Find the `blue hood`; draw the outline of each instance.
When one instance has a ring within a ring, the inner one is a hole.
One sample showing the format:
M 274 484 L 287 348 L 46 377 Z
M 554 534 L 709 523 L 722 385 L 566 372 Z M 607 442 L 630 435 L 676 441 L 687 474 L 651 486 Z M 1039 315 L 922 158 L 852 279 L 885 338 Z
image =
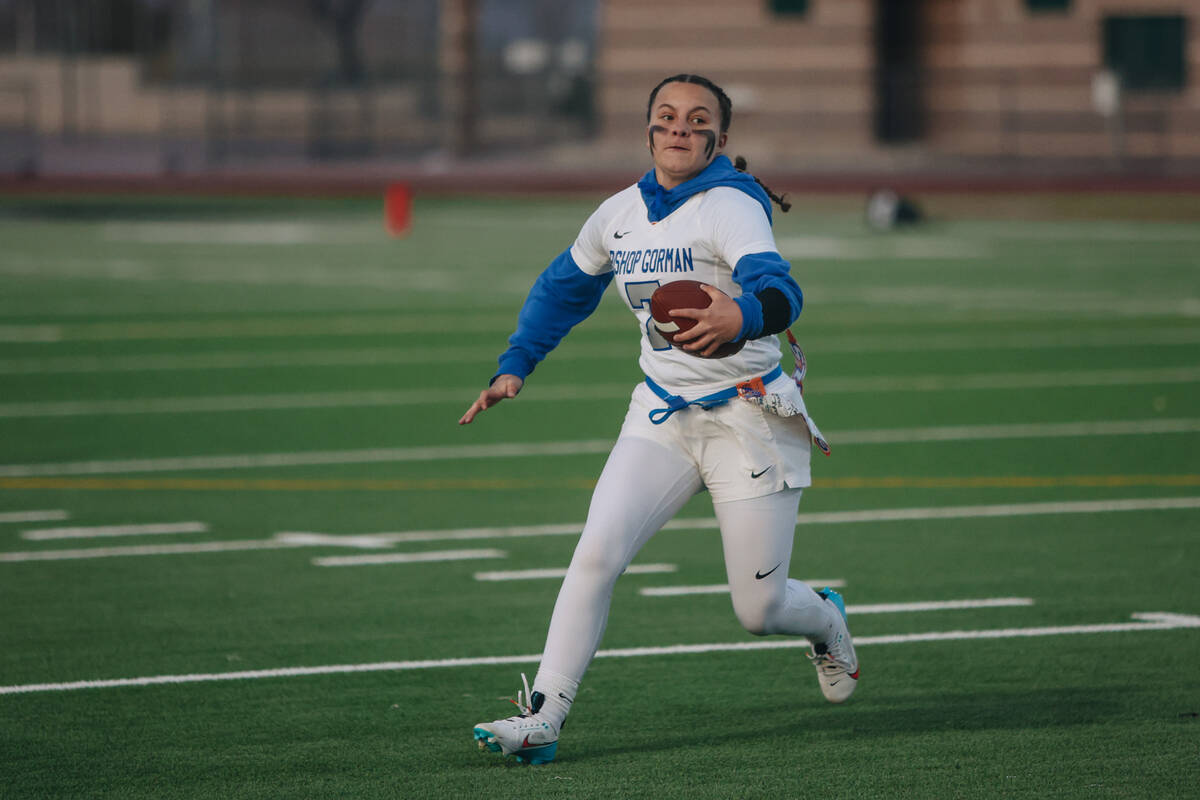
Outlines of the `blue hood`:
M 773 220 L 770 197 L 751 174 L 737 171 L 726 156 L 720 154 L 696 177 L 670 190 L 664 189 L 658 181 L 654 169 L 649 170 L 639 181 L 637 185 L 648 210 L 648 219 L 652 223 L 662 220 L 678 208 L 693 195 L 720 186 L 728 186 L 738 189 L 758 201 L 763 208 L 769 222 Z

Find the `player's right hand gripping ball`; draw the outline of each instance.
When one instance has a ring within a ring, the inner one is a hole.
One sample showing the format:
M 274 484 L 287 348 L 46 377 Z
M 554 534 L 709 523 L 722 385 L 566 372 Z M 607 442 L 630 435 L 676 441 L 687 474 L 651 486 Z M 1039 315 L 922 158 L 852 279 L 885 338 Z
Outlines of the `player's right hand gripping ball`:
M 669 312 L 678 309 L 705 309 L 712 303 L 712 299 L 701 287 L 706 284 L 694 280 L 677 280 L 659 286 L 653 293 L 650 300 L 650 312 L 655 322 L 655 329 L 668 341 L 675 345 L 675 336 L 688 330 L 696 324 L 696 320 L 685 317 L 672 317 Z M 700 352 L 683 349 L 678 345 L 683 352 L 700 357 L 717 358 L 724 358 L 739 352 L 745 344 L 745 340 L 737 340 L 721 344 L 711 356 L 703 356 Z

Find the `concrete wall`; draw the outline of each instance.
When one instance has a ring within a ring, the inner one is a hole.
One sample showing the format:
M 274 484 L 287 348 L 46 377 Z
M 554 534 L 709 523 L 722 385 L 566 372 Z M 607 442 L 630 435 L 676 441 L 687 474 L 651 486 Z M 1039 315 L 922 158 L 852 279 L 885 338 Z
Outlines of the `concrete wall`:
M 230 135 L 297 142 L 311 139 L 323 115 L 348 127 L 359 124 L 363 94 L 352 91 L 317 92 L 308 88 L 256 90 L 240 90 L 154 85 L 142 81 L 139 64 L 133 58 L 94 56 L 65 59 L 55 56 L 0 57 L 0 129 L 31 129 L 35 134 L 52 137 L 135 137 L 204 139 L 216 127 Z M 435 135 L 416 118 L 417 94 L 411 87 L 374 87 L 370 94 L 369 126 L 373 134 L 396 140 L 424 141 Z
M 1023 0 L 925 0 L 922 49 L 922 136 L 901 146 L 875 141 L 875 0 L 810 0 L 808 13 L 798 17 L 775 16 L 765 0 L 605 0 L 599 6 L 595 94 L 599 135 L 593 138 L 566 132 L 541 158 L 546 167 L 626 168 L 645 164 L 645 105 L 650 88 L 668 74 L 698 71 L 724 86 L 735 102 L 729 152 L 746 155 L 756 168 L 828 171 L 981 167 L 1082 170 L 1114 165 L 1200 172 L 1200 0 L 1074 0 L 1067 13 L 1030 13 Z M 373 140 L 376 154 L 442 147 L 451 152 L 470 152 L 470 142 L 457 141 L 470 117 L 471 94 L 464 90 L 467 0 L 440 0 L 440 29 L 427 46 L 439 52 L 441 120 L 423 114 L 420 86 L 373 84 L 365 113 L 362 93 L 279 88 L 234 91 L 165 86 L 144 81 L 137 61 L 119 58 L 0 57 L 0 130 L 23 130 L 50 137 L 244 138 L 289 143 L 303 153 L 303 143 L 324 137 Z M 1116 14 L 1183 14 L 1189 17 L 1189 82 L 1184 91 L 1129 93 L 1119 119 L 1107 119 L 1093 107 L 1093 80 L 1103 62 L 1102 20 Z M 537 120 L 519 117 L 473 120 L 481 140 L 541 141 Z
M 880 145 L 872 133 L 875 102 L 874 2 L 870 0 L 810 0 L 808 13 L 801 17 L 773 16 L 765 0 L 661 0 L 651 5 L 635 0 L 606 0 L 601 13 L 601 56 L 597 74 L 604 149 L 614 156 L 641 151 L 646 94 L 663 77 L 676 72 L 699 72 L 726 88 L 736 106 L 730 149 L 784 167 L 807 169 L 1022 163 L 1039 170 L 1050 161 L 1065 166 L 1114 162 L 1115 147 L 1128 159 L 1142 158 L 1181 162 L 1200 158 L 1200 3 L 1157 0 L 1074 0 L 1068 12 L 1031 13 L 1022 0 L 926 0 L 923 13 L 922 72 L 923 137 L 904 145 Z M 1185 14 L 1189 19 L 1189 84 L 1183 92 L 1126 93 L 1120 123 L 1102 116 L 1092 104 L 1093 79 L 1103 66 L 1102 20 L 1107 14 Z
M 798 18 L 772 16 L 764 0 L 660 0 L 652 5 L 633 0 L 607 0 L 601 10 L 600 57 L 597 67 L 598 97 L 603 135 L 610 143 L 627 137 L 641 153 L 648 91 L 665 76 L 688 71 L 707 76 L 726 89 L 735 104 L 730 149 L 776 162 L 800 159 L 851 158 L 871 147 L 872 83 L 871 6 L 861 0 L 811 3 L 808 15 Z
M 963 156 L 1072 159 L 1105 158 L 1113 155 L 1115 131 L 1093 105 L 1092 81 L 1103 66 L 1102 26 L 1105 15 L 1184 14 L 1190 17 L 1188 49 L 1190 83 L 1182 92 L 1126 92 L 1119 147 L 1130 157 L 1183 159 L 1200 157 L 1200 4 L 1143 0 L 1075 0 L 1068 13 L 1029 14 L 1020 0 L 929 0 L 926 82 L 929 120 L 928 148 L 940 153 Z

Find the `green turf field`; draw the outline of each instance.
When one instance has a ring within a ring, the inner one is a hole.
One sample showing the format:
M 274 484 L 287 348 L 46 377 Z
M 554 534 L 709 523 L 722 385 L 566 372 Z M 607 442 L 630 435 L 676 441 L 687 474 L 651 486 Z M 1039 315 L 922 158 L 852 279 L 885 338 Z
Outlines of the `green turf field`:
M 634 560 L 641 570 L 618 581 L 608 630 L 550 766 L 527 768 L 475 750 L 471 725 L 508 714 L 523 671 L 532 677 L 559 582 L 553 578 L 486 580 L 485 573 L 564 568 L 634 382 L 638 331 L 614 294 L 530 378 L 523 393 L 463 428 L 454 423 L 488 379 L 531 280 L 571 239 L 598 199 L 418 198 L 410 237 L 388 239 L 374 200 L 4 199 L 0 210 L 0 797 L 121 798 L 793 798 L 1196 797 L 1200 765 L 1200 222 L 1133 219 L 1128 198 L 1067 202 L 1087 212 L 1025 222 L 979 198 L 933 205 L 933 220 L 913 230 L 877 235 L 861 225 L 857 202 L 808 198 L 776 222 L 777 239 L 807 297 L 796 331 L 809 354 L 808 404 L 835 449 L 814 463 L 816 485 L 804 495 L 791 575 L 843 584 L 863 671 L 858 693 L 843 707 L 827 705 L 795 641 L 754 638 L 740 629 L 719 587 L 726 579 L 708 497 L 700 496 Z

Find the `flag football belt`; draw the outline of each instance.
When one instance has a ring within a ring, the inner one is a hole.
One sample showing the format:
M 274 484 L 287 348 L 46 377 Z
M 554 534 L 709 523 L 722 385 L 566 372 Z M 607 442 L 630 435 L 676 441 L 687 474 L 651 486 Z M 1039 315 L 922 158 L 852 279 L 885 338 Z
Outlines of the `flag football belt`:
M 762 397 L 765 393 L 765 386 L 783 374 L 781 366 L 776 366 L 773 370 L 762 376 L 739 383 L 732 387 L 689 401 L 677 395 L 673 395 L 647 376 L 644 381 L 658 397 L 667 403 L 667 407 L 653 410 L 649 414 L 650 421 L 656 425 L 665 422 L 672 414 L 693 405 L 707 410 L 724 404 L 736 397 Z

